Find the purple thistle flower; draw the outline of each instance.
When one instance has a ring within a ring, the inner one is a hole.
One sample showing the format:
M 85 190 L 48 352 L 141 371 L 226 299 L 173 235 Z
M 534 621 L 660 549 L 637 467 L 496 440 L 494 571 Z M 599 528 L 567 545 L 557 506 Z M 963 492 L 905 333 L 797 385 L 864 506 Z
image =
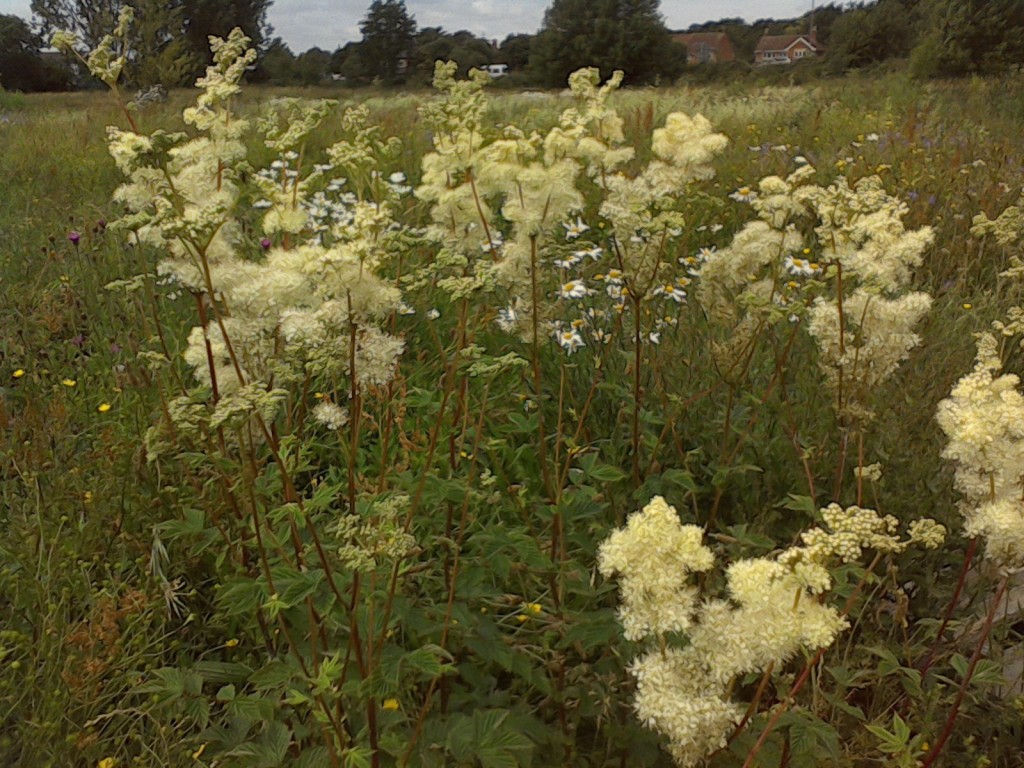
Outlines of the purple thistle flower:
M 260 242 L 261 247 L 265 250 L 269 249 L 272 245 L 272 241 L 268 238 L 264 237 Z
M 81 234 L 77 231 L 72 230 L 68 235 L 68 239 L 71 243 L 77 247 L 79 242 L 81 238 Z

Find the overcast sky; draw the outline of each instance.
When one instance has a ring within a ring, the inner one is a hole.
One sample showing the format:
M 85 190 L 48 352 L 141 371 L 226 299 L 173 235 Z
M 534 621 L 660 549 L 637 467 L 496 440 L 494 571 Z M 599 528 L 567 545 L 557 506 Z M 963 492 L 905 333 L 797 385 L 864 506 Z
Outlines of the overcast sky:
M 552 0 L 406 0 L 406 6 L 420 27 L 439 26 L 450 32 L 465 29 L 482 37 L 501 39 L 511 33 L 534 33 L 540 28 L 544 12 Z M 314 46 L 332 50 L 348 41 L 360 39 L 358 27 L 372 0 L 274 0 L 267 15 L 276 35 L 282 37 L 293 51 L 300 52 Z M 693 23 L 726 17 L 741 17 L 750 22 L 763 18 L 793 18 L 810 10 L 811 0 L 662 0 L 661 10 L 670 29 L 682 29 Z M 29 0 L 0 0 L 0 14 L 14 14 L 27 19 L 31 16 Z

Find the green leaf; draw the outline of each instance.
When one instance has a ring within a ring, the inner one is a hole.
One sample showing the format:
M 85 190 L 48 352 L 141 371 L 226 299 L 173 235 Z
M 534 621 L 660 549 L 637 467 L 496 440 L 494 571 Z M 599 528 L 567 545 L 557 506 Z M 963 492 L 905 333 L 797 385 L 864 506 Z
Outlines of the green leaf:
M 253 671 L 247 666 L 240 663 L 212 661 L 200 661 L 195 664 L 194 671 L 202 677 L 204 681 L 215 684 L 236 683 L 246 682 L 249 678 Z
M 662 477 L 665 483 L 679 487 L 690 492 L 695 493 L 699 491 L 699 486 L 693 476 L 689 471 L 681 469 L 670 469 L 663 472 Z
M 241 616 L 251 617 L 266 600 L 267 594 L 261 583 L 249 578 L 237 578 L 226 581 L 217 593 L 216 601 L 220 609 L 228 616 Z
M 610 483 L 619 482 L 625 479 L 627 475 L 624 471 L 617 467 L 610 465 L 603 464 L 597 465 L 585 471 L 588 477 L 599 482 Z
M 330 764 L 330 755 L 328 751 L 325 747 L 321 747 L 304 748 L 299 758 L 291 764 L 294 768 L 329 768 Z
M 783 508 L 793 511 L 805 513 L 810 518 L 816 518 L 819 510 L 811 497 L 792 494 L 788 494 L 787 500 L 782 504 Z
M 275 579 L 275 585 L 279 591 L 279 600 L 284 606 L 289 608 L 300 604 L 316 591 L 320 584 L 324 582 L 326 578 L 324 570 L 320 568 L 312 568 L 305 571 L 296 571 L 292 577 L 279 580 Z
M 251 675 L 249 681 L 257 691 L 268 691 L 285 688 L 296 677 L 296 669 L 289 663 L 279 660 L 272 660 L 262 668 Z
M 280 722 L 271 722 L 268 727 L 261 742 L 267 746 L 270 753 L 274 755 L 278 763 L 282 763 L 287 753 L 288 748 L 291 742 L 291 733 L 287 726 Z

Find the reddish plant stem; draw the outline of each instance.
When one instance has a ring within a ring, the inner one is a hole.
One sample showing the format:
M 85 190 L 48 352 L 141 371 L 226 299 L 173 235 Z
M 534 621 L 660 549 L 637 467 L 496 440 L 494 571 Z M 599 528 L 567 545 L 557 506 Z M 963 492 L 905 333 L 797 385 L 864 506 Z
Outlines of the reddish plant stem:
M 964 561 L 955 591 L 947 607 L 934 642 L 927 656 L 919 668 L 922 676 L 927 673 L 933 663 L 938 648 L 942 641 L 942 637 L 962 594 L 968 572 L 977 549 L 977 537 L 970 540 L 967 550 L 964 557 Z
M 993 626 L 996 612 L 1008 585 L 1008 576 L 1004 576 L 1001 580 L 986 618 L 985 625 L 971 658 L 965 675 L 941 733 L 922 764 L 922 768 L 929 768 L 935 763 L 954 728 L 963 701 L 977 665 L 982 655 Z

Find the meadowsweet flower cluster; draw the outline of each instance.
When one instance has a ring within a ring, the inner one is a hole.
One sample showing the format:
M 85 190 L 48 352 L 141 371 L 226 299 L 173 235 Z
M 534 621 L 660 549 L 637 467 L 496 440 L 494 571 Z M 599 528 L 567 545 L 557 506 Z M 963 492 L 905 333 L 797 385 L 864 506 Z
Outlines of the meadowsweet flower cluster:
M 1003 246 L 1011 245 L 1019 241 L 1022 233 L 1024 233 L 1024 211 L 1020 200 L 1016 205 L 1007 206 L 995 219 L 991 219 L 983 212 L 975 215 L 972 221 L 971 233 L 977 237 L 992 235 L 998 243 Z
M 109 128 L 111 155 L 128 179 L 115 195 L 131 212 L 117 225 L 163 254 L 157 271 L 192 293 L 205 308 L 206 322 L 192 330 L 184 355 L 198 381 L 211 389 L 215 407 L 225 397 L 311 377 L 335 382 L 353 376 L 361 386 L 388 381 L 405 343 L 379 329 L 380 321 L 400 306 L 401 292 L 381 275 L 381 265 L 394 250 L 394 206 L 403 190 L 400 184 L 370 173 L 396 154 L 399 145 L 370 124 L 365 108 L 352 109 L 341 119 L 348 137 L 327 151 L 333 162 L 303 167 L 301 149 L 309 134 L 330 115 L 334 102 L 279 99 L 267 104 L 257 122 L 259 136 L 278 159 L 252 176 L 253 195 L 241 166 L 247 152 L 242 142 L 252 125 L 231 112 L 231 99 L 240 90 L 239 81 L 256 54 L 237 29 L 225 40 L 212 40 L 214 62 L 198 85 L 202 88 L 194 106 L 184 110 L 184 121 L 198 131 L 194 137 L 156 132 L 150 136 Z M 239 222 L 240 206 L 247 195 L 255 198 L 265 236 L 259 243 L 249 243 Z M 346 418 L 322 403 L 314 415 L 336 429 Z M 337 195 L 347 180 L 331 173 L 343 161 L 354 178 L 343 198 Z M 262 410 L 262 403 L 252 403 L 249 411 Z
M 497 131 L 484 123 L 483 77 L 456 83 L 452 65 L 437 64 L 435 84 L 445 98 L 420 110 L 434 133 L 434 151 L 424 158 L 422 182 L 415 195 L 431 204 L 431 224 L 426 234 L 439 245 L 431 279 L 457 299 L 486 288 L 508 296 L 496 319 L 502 329 L 531 339 L 538 321 L 568 354 L 607 342 L 621 323 L 619 318 L 642 300 L 652 305 L 653 325 L 642 332 L 638 318 L 632 338 L 656 344 L 661 328 L 675 324 L 692 279 L 677 264 L 673 254 L 685 225 L 679 199 L 689 184 L 713 176 L 711 162 L 728 142 L 704 117 L 673 113 L 651 135 L 653 158 L 639 173 L 626 170 L 636 151 L 625 145 L 622 119 L 608 101 L 623 79 L 619 72 L 602 85 L 596 68 L 581 69 L 570 77 L 570 89 L 577 101 L 547 134 L 526 134 L 510 126 Z M 600 190 L 596 211 L 584 211 L 584 189 Z
M 914 329 L 931 306 L 931 297 L 924 293 L 908 291 L 906 285 L 934 237 L 930 228 L 908 231 L 901 222 L 907 206 L 885 191 L 880 176 L 865 177 L 851 186 L 844 177 L 825 187 L 812 182 L 817 171 L 805 162 L 785 179 L 774 175 L 761 180 L 757 193 L 744 195 L 759 218 L 742 227 L 728 247 L 708 252 L 699 269 L 701 302 L 714 319 L 734 326 L 739 331 L 722 350 L 728 355 L 746 348 L 743 342 L 756 324 L 806 318 L 806 324 L 819 349 L 819 365 L 829 386 L 838 393 L 836 406 L 844 415 L 867 419 L 872 415 L 867 402 L 920 341 Z M 806 239 L 807 227 L 813 227 L 813 238 Z
M 702 544 L 703 530 L 695 525 L 682 525 L 675 510 L 660 497 L 655 497 L 642 511 L 630 517 L 625 528 L 615 532 L 601 545 L 598 556 L 600 572 L 607 577 L 617 573 L 621 574 L 619 582 L 622 600 L 620 615 L 626 639 L 637 640 L 648 635 L 685 630 L 690 626 L 691 616 L 696 606 L 697 590 L 687 584 L 689 573 L 707 571 L 713 566 L 713 553 Z
M 714 565 L 712 552 L 701 543 L 703 529 L 681 523 L 675 509 L 658 496 L 603 543 L 598 554 L 599 570 L 607 577 L 618 574 L 621 597 L 620 616 L 627 640 L 656 639 L 658 647 L 639 655 L 630 666 L 637 683 L 636 710 L 641 721 L 668 738 L 670 751 L 679 766 L 695 766 L 711 752 L 724 746 L 727 735 L 744 711 L 730 696 L 733 680 L 747 673 L 766 671 L 795 657 L 800 651 L 827 648 L 847 625 L 846 618 L 820 598 L 833 586 L 827 564 L 837 557 L 846 563 L 861 557 L 863 549 L 898 553 L 914 542 L 933 549 L 941 544 L 946 531 L 932 520 L 915 521 L 906 539 L 899 538 L 897 520 L 857 506 L 844 509 L 834 504 L 821 511 L 826 526 L 805 532 L 802 545 L 785 550 L 775 557 L 740 560 L 726 568 L 726 597 L 701 600 L 696 588 L 688 583 L 689 573 L 709 571 Z M 688 641 L 684 648 L 666 647 L 666 633 L 681 632 Z
M 987 556 L 1004 569 L 1024 568 L 1024 503 L 1021 498 L 1024 481 L 1024 397 L 1019 390 L 1019 376 L 1003 372 L 996 337 L 986 332 L 980 335 L 974 371 L 959 380 L 946 400 L 938 405 L 937 419 L 949 441 L 943 456 L 957 463 L 955 479 L 957 489 L 963 496 L 962 511 L 968 536 L 985 536 Z

